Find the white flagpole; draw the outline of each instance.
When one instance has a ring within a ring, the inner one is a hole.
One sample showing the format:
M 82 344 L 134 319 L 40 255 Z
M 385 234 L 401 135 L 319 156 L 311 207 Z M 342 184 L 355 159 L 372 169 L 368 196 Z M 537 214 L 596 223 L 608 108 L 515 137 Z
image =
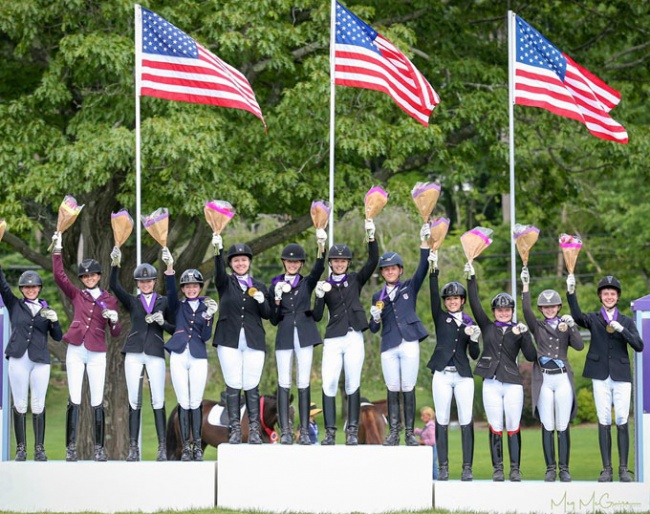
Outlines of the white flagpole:
M 140 5 L 135 4 L 135 90 L 135 156 L 136 178 L 136 217 L 134 221 L 136 228 L 136 265 L 141 264 L 141 145 L 140 122 L 140 101 L 141 79 L 142 26 L 142 15 Z
M 514 104 L 515 100 L 514 87 L 514 81 L 516 50 L 516 38 L 515 13 L 508 10 L 508 65 L 509 87 L 509 139 L 510 183 L 510 220 L 511 228 L 510 232 L 511 250 L 511 289 L 513 298 L 516 302 L 517 296 L 516 263 L 516 251 L 514 239 L 512 234 L 515 223 L 515 168 L 514 135 Z M 517 321 L 517 313 L 515 308 L 513 320 Z
M 335 160 L 335 65 L 335 52 L 336 30 L 336 0 L 331 0 L 330 39 L 330 137 L 329 190 L 330 215 L 329 224 L 329 240 L 330 246 L 334 244 L 334 182 Z

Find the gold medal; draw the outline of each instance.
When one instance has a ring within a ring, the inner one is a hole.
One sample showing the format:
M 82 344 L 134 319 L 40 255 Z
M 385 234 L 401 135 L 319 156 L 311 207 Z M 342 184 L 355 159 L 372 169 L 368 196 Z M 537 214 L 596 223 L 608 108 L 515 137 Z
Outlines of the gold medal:
M 568 326 L 567 323 L 563 322 L 560 322 L 558 325 L 558 330 L 561 332 L 565 332 L 568 330 Z
M 258 291 L 258 289 L 254 287 L 249 287 L 247 291 L 247 294 L 251 297 L 253 297 Z
M 384 302 L 380 300 L 376 302 L 376 307 L 381 310 L 384 308 Z
M 324 282 L 322 286 L 322 290 L 325 292 L 327 292 L 331 291 L 332 287 L 331 283 L 327 282 Z
M 473 332 L 473 328 L 470 326 L 466 326 L 464 330 L 465 334 L 469 336 L 471 336 Z
M 519 327 L 518 326 L 514 326 L 512 329 L 512 333 L 516 335 L 519 335 L 520 333 L 521 332 Z
M 288 293 L 290 292 L 292 288 L 290 284 L 285 282 L 285 283 L 282 284 L 282 288 L 281 288 L 283 293 Z
M 616 331 L 615 330 L 612 326 L 608 324 L 606 328 L 606 331 L 611 334 L 612 334 Z

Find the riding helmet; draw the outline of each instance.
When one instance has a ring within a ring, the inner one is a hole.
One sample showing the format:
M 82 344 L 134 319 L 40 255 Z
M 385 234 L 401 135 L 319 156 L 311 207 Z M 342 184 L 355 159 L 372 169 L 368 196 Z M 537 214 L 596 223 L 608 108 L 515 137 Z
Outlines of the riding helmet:
M 515 302 L 512 296 L 505 292 L 501 292 L 494 297 L 491 303 L 491 306 L 493 310 L 497 308 L 515 308 Z
M 539 294 L 537 302 L 537 307 L 550 306 L 562 306 L 562 300 L 559 293 L 554 290 L 544 290 Z
M 306 257 L 304 248 L 300 245 L 295 243 L 291 243 L 284 247 L 281 254 L 281 259 L 288 261 L 305 261 Z
M 598 283 L 597 290 L 598 294 L 600 294 L 601 290 L 607 288 L 614 289 L 618 291 L 619 295 L 621 295 L 622 291 L 621 283 L 616 277 L 612 276 L 606 276 L 601 279 Z
M 247 257 L 252 260 L 253 256 L 253 253 L 251 249 L 247 244 L 243 243 L 234 243 L 228 250 L 227 255 L 227 259 L 229 263 L 233 257 L 242 255 Z
M 134 271 L 133 277 L 135 281 L 146 280 L 157 280 L 157 269 L 150 264 L 146 263 L 141 263 Z
M 200 271 L 196 269 L 186 269 L 182 274 L 180 278 L 180 285 L 192 284 L 195 283 L 203 286 L 204 281 L 203 277 Z
M 22 273 L 19 279 L 18 283 L 19 287 L 32 286 L 37 286 L 42 287 L 43 285 L 42 279 L 38 273 L 32 270 L 29 270 Z
M 85 275 L 94 274 L 92 273 L 102 274 L 102 270 L 101 266 L 97 260 L 91 258 L 83 260 L 79 265 L 78 270 L 78 276 L 81 277 Z
M 402 268 L 405 266 L 401 257 L 398 253 L 392 252 L 386 252 L 380 257 L 379 262 L 379 269 L 393 265 L 396 265 Z
M 466 290 L 463 285 L 456 281 L 452 281 L 444 285 L 441 291 L 441 296 L 443 299 L 449 297 L 458 296 L 464 299 L 466 298 Z
M 345 259 L 352 260 L 352 252 L 350 248 L 345 244 L 335 244 L 330 248 L 329 253 L 329 259 Z

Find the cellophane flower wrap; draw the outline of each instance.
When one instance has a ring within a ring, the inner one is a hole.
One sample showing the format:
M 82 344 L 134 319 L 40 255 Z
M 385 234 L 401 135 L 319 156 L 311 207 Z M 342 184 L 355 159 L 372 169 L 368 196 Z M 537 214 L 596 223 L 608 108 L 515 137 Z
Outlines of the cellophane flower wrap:
M 438 217 L 430 222 L 431 234 L 429 238 L 429 246 L 432 251 L 437 251 L 441 246 L 448 232 L 450 220 L 444 217 Z
M 381 186 L 373 186 L 366 194 L 364 199 L 366 219 L 371 220 L 375 218 L 382 210 L 388 202 L 388 194 Z
M 322 200 L 319 200 L 312 202 L 310 212 L 314 227 L 317 229 L 325 229 L 328 225 L 331 209 L 329 202 Z M 318 256 L 321 257 L 325 249 L 323 244 L 319 244 L 318 252 Z
M 114 238 L 114 243 L 117 248 L 120 248 L 126 241 L 132 233 L 134 223 L 132 218 L 126 209 L 122 209 L 116 213 L 111 213 L 111 222 Z
M 493 234 L 493 230 L 485 227 L 478 226 L 466 232 L 460 237 L 462 246 L 466 257 L 469 263 L 472 263 L 492 242 L 491 235 Z
M 582 240 L 576 236 L 565 234 L 561 234 L 559 238 L 559 243 L 568 273 L 570 274 L 574 273 L 576 262 L 582 246 Z
M 163 247 L 167 247 L 167 241 L 169 222 L 169 214 L 167 208 L 159 208 L 149 215 L 140 217 L 144 227 L 155 240 Z
M 440 184 L 427 182 L 417 182 L 411 192 L 412 197 L 424 222 L 427 222 L 436 205 L 440 194 L 441 188 Z
M 537 241 L 539 236 L 539 229 L 531 225 L 516 224 L 513 228 L 513 238 L 519 254 L 522 260 L 524 267 L 528 265 L 530 250 Z
M 6 228 L 7 225 L 5 220 L 4 219 L 0 219 L 0 241 L 1 241 L 4 235 Z
M 204 210 L 205 217 L 207 222 L 210 226 L 215 234 L 221 234 L 225 227 L 235 215 L 235 209 L 229 202 L 221 200 L 211 200 L 205 203 Z
M 66 195 L 59 207 L 56 231 L 62 233 L 64 232 L 73 225 L 84 205 L 79 205 L 74 197 L 70 195 Z

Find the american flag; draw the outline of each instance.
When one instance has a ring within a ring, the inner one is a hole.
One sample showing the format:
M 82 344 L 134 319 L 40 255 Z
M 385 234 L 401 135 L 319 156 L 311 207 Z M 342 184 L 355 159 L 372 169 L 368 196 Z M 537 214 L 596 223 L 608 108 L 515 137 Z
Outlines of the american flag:
M 335 84 L 377 90 L 388 94 L 402 110 L 427 127 L 428 121 L 435 106 L 441 102 L 439 96 L 422 74 L 401 51 L 389 41 L 337 2 L 336 7 L 335 60 Z
M 138 67 L 140 95 L 156 97 L 171 100 L 214 105 L 246 110 L 261 119 L 265 126 L 263 115 L 250 84 L 244 75 L 212 53 L 176 27 L 158 15 L 136 4 L 136 9 L 140 9 L 140 16 L 136 16 L 140 25 L 136 35 L 140 37 L 140 41 L 136 41 L 136 48 L 141 47 L 141 52 L 135 52 L 139 58 Z
M 620 102 L 620 94 L 559 50 L 540 33 L 516 15 L 515 104 L 537 107 L 545 109 L 555 114 L 576 120 L 584 124 L 592 135 L 596 137 L 621 143 L 628 143 L 628 135 L 623 126 L 611 118 L 608 113 Z

